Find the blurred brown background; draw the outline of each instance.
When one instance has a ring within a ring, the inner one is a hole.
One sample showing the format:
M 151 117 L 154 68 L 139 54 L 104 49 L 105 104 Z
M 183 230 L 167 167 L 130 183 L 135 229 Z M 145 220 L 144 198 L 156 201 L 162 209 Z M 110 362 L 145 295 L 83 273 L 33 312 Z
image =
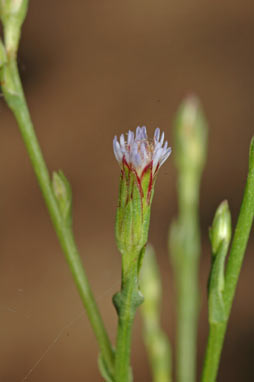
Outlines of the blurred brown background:
M 139 124 L 146 124 L 150 135 L 157 126 L 164 130 L 171 145 L 172 124 L 178 105 L 186 94 L 193 92 L 200 96 L 209 122 L 209 152 L 201 190 L 201 219 L 203 238 L 200 278 L 202 293 L 198 359 L 200 373 L 207 332 L 206 282 L 209 270 L 209 251 L 207 230 L 217 206 L 223 198 L 228 198 L 235 224 L 246 178 L 249 142 L 253 131 L 253 9 L 250 1 L 169 1 L 165 0 L 113 1 L 68 1 L 32 0 L 24 26 L 19 57 L 21 73 L 36 130 L 50 170 L 62 168 L 72 184 L 74 201 L 73 210 L 75 232 L 86 270 L 111 338 L 115 341 L 116 315 L 110 299 L 112 295 L 120 288 L 120 258 L 114 242 L 114 221 L 118 189 L 119 169 L 112 152 L 112 140 L 114 135 L 133 129 Z M 1 155 L 0 228 L 0 382 L 21 382 L 31 368 L 27 382 L 92 382 L 103 381 L 97 370 L 98 348 L 74 286 L 51 224 L 14 119 L 2 100 L 0 104 L 0 151 Z M 218 382 L 251 381 L 253 359 L 252 344 L 253 299 L 252 292 L 254 239 L 252 234 L 242 271 L 225 344 Z M 177 211 L 176 192 L 176 175 L 172 156 L 160 171 L 153 206 L 150 234 L 150 240 L 155 246 L 163 276 L 164 298 L 162 322 L 174 346 L 175 326 L 175 301 L 172 276 L 167 253 L 167 235 L 169 222 Z M 138 315 L 134 328 L 132 358 L 135 382 L 150 382 L 151 377 L 141 336 L 141 323 Z

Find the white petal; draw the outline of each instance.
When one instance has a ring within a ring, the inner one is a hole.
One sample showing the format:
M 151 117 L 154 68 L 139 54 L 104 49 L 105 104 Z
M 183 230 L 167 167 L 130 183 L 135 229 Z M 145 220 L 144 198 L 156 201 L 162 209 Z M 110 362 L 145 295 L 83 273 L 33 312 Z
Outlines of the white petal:
M 147 139 L 147 135 L 146 128 L 147 127 L 143 126 L 141 128 L 141 139 L 146 140 Z
M 141 163 L 141 157 L 138 151 L 138 146 L 136 142 L 135 141 L 132 147 L 132 150 L 130 154 L 130 161 L 133 165 L 135 167 L 139 167 Z
M 125 152 L 124 156 L 127 163 L 129 164 L 130 162 L 130 156 L 129 152 Z
M 124 134 L 121 134 L 120 139 L 120 144 L 122 148 L 125 148 L 125 143 Z
M 113 148 L 115 156 L 118 162 L 121 162 L 123 157 L 123 155 L 118 141 L 117 140 L 117 136 L 115 136 L 113 142 Z
M 143 161 L 146 162 L 148 158 L 146 146 L 144 142 L 142 142 L 140 146 L 140 154 Z M 145 163 L 144 164 L 145 166 Z
M 157 149 L 161 148 L 160 142 L 156 141 L 155 141 L 154 145 L 153 154 L 154 154 L 159 150 Z
M 160 133 L 160 129 L 158 128 L 156 128 L 154 134 L 154 139 L 155 141 L 159 141 Z
M 136 169 L 141 166 L 142 160 L 140 154 L 137 152 L 133 159 L 133 165 Z
M 167 159 L 170 155 L 172 150 L 171 149 L 170 147 L 169 150 L 168 148 L 166 152 L 162 157 L 160 163 L 160 168 L 162 165 Z
M 155 170 L 157 166 L 159 161 L 160 161 L 161 155 L 163 151 L 163 150 L 164 149 L 160 148 L 154 153 L 153 160 L 153 166 L 154 170 Z
M 128 135 L 127 144 L 129 145 L 133 144 L 134 140 L 134 133 L 133 132 L 129 130 Z
M 141 129 L 139 125 L 136 129 L 136 138 L 135 139 L 136 141 L 142 139 L 140 138 L 141 134 Z
M 162 145 L 164 140 L 164 132 L 162 132 L 160 142 L 161 146 Z
M 130 160 L 132 163 L 132 161 L 138 150 L 138 147 L 136 142 L 134 141 L 135 142 L 131 145 L 130 150 Z

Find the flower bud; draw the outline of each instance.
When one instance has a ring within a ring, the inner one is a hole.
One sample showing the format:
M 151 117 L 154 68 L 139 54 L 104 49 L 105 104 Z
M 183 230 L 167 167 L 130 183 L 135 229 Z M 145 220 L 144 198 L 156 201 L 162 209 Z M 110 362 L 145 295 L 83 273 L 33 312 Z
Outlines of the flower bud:
M 164 136 L 163 132 L 160 138 L 160 131 L 157 127 L 155 131 L 153 141 L 149 142 L 145 128 L 144 126 L 136 128 L 136 135 L 130 130 L 126 141 L 123 134 L 122 134 L 118 143 L 117 137 L 114 138 L 113 143 L 114 154 L 121 168 L 119 199 L 116 221 L 116 239 L 119 250 L 122 254 L 129 253 L 139 253 L 145 245 L 147 241 L 150 218 L 150 213 L 155 181 L 158 170 L 171 153 L 171 149 L 166 141 L 163 146 Z
M 189 96 L 182 103 L 177 114 L 175 125 L 175 134 L 176 150 L 175 159 L 177 164 L 182 170 L 186 169 L 195 171 L 201 168 L 202 170 L 205 160 L 206 154 L 207 132 L 207 124 L 198 99 L 194 96 Z
M 67 179 L 64 175 L 62 171 L 58 171 L 60 172 L 53 172 L 53 176 L 52 183 L 53 191 L 56 198 L 59 209 L 63 219 L 69 225 L 71 225 L 72 220 L 71 216 L 72 198 L 71 188 L 69 183 Z
M 223 296 L 224 284 L 225 261 L 231 237 L 231 216 L 227 201 L 223 201 L 216 210 L 215 216 L 211 227 L 209 233 L 212 249 L 212 256 L 211 269 L 209 278 L 208 289 L 209 322 L 214 323 L 225 322 L 225 305 Z
M 219 249 L 219 248 L 223 241 L 225 242 L 227 249 L 229 245 L 231 237 L 231 216 L 228 204 L 228 203 L 225 199 L 219 206 L 216 211 L 213 221 L 212 226 L 210 229 L 209 233 L 212 249 L 213 256 L 214 255 L 216 255 Z
M 4 38 L 6 50 L 9 56 L 15 56 L 16 54 L 20 37 L 21 27 L 25 18 L 27 10 L 28 4 L 28 0 L 0 0 L 0 15 L 4 28 Z

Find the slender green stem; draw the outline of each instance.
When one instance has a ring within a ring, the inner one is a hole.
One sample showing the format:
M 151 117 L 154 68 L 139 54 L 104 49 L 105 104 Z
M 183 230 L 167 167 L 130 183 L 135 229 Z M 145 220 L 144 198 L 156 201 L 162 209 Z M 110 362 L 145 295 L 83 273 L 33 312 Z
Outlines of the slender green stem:
M 226 311 L 229 316 L 237 284 L 244 256 L 254 216 L 254 137 L 253 137 L 250 144 L 249 163 L 249 168 L 246 186 L 245 188 L 244 195 L 237 223 L 230 253 L 226 269 L 225 280 L 224 298 Z
M 202 382 L 215 382 L 216 380 L 220 357 L 223 344 L 226 328 L 227 322 L 221 323 L 211 323 L 209 326 L 209 333 L 204 365 L 202 376 Z
M 223 294 L 223 298 L 225 306 L 225 320 L 221 323 L 212 323 L 210 324 L 208 341 L 206 351 L 202 377 L 202 382 L 215 382 L 218 370 L 225 334 L 233 300 L 235 293 L 240 272 L 247 244 L 251 228 L 253 223 L 254 211 L 254 139 L 253 137 L 250 145 L 249 166 L 248 176 L 243 199 L 236 227 L 226 269 L 225 280 L 225 285 Z
M 117 382 L 125 382 L 130 381 L 130 359 L 131 339 L 132 327 L 134 319 L 133 315 L 130 308 L 133 297 L 133 288 L 130 282 L 128 289 L 125 290 L 126 298 L 124 302 L 121 307 L 121 311 L 119 315 L 117 337 L 116 349 L 115 370 L 115 378 Z
M 20 80 L 15 58 L 10 58 L 6 65 L 4 66 L 2 76 L 2 88 L 6 101 L 16 118 L 20 130 L 29 156 L 43 195 L 54 226 L 60 243 L 62 247 L 83 303 L 97 339 L 104 359 L 110 372 L 113 373 L 113 353 L 109 339 L 95 301 L 90 288 L 88 280 L 83 267 L 82 262 L 75 243 L 71 229 L 65 224 L 59 211 L 58 205 L 53 192 L 49 175 L 33 126 L 28 109 Z
M 118 314 L 118 325 L 115 358 L 115 382 L 128 382 L 132 381 L 132 376 L 130 364 L 131 335 L 132 331 L 132 327 L 137 307 L 143 302 L 143 297 L 140 292 L 138 286 L 138 278 L 137 265 L 134 261 L 126 271 L 123 271 L 121 291 L 114 296 L 114 301 Z M 128 256 L 129 254 L 124 255 Z

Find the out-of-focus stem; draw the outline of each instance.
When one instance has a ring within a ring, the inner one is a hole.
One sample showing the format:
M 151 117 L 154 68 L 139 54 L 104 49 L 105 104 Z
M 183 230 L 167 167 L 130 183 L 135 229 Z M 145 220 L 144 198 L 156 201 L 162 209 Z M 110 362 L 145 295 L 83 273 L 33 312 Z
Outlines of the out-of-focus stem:
M 166 335 L 161 328 L 160 321 L 160 310 L 162 289 L 159 271 L 154 252 L 151 246 L 149 245 L 146 250 L 142 267 L 140 278 L 140 283 L 142 292 L 144 295 L 144 302 L 141 307 L 141 312 L 144 324 L 143 335 L 153 375 L 153 382 L 172 382 L 171 357 L 171 350 L 169 341 Z
M 179 382 L 184 382 L 188 381 L 193 382 L 196 380 L 196 352 L 197 328 L 199 305 L 198 264 L 199 266 L 200 244 L 199 229 L 197 213 L 197 206 L 194 202 L 189 209 L 185 208 L 179 215 L 178 219 L 171 231 L 171 248 L 173 259 L 174 275 L 176 283 L 177 297 L 177 366 L 176 370 L 177 374 L 177 378 Z M 197 188 L 196 195 L 198 195 L 198 184 L 195 183 Z M 178 243 L 174 244 L 172 243 L 178 240 Z
M 177 302 L 177 361 L 176 373 L 178 382 L 196 382 L 196 353 L 197 329 L 199 306 L 199 296 L 198 273 L 200 250 L 200 235 L 198 213 L 199 190 L 200 180 L 206 156 L 206 138 L 207 132 L 205 120 L 198 100 L 194 97 L 189 97 L 183 103 L 177 116 L 175 130 L 175 139 L 173 149 L 178 172 L 178 197 L 179 213 L 177 219 L 172 225 L 170 231 L 170 251 L 174 272 L 174 276 L 176 284 Z

